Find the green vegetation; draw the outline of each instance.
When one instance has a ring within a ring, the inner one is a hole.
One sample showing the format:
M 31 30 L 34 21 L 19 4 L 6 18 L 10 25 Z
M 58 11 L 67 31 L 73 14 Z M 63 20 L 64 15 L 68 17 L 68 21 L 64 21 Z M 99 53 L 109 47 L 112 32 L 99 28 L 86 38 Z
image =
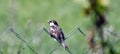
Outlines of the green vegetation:
M 24 42 L 23 42 L 15 36 L 12 32 L 8 31 L 8 28 L 12 26 L 17 33 L 26 41 L 29 41 L 42 26 L 45 26 L 47 29 L 48 27 L 47 19 L 48 20 L 53 19 L 57 20 L 59 24 L 62 28 L 66 38 L 68 33 L 77 25 L 79 25 L 82 30 L 82 31 L 86 33 L 87 27 L 90 23 L 89 23 L 90 21 L 88 17 L 84 17 L 83 12 L 83 1 L 85 0 L 0 0 L 0 51 L 4 53 L 2 54 L 17 54 L 18 51 L 21 50 L 21 54 L 33 54 L 33 52 L 27 47 L 26 46 Z M 42 32 L 32 40 L 29 44 L 38 54 L 49 54 L 49 52 L 53 50 L 58 44 L 52 39 L 43 31 L 44 32 Z M 120 24 L 119 26 L 120 20 L 119 16 L 120 14 L 120 9 L 119 5 L 120 1 L 118 0 L 110 0 L 109 10 L 107 14 L 108 26 L 112 26 L 114 30 L 112 31 L 119 35 L 120 31 Z M 66 43 L 71 50 L 74 54 L 80 54 L 84 53 L 87 48 L 87 45 L 86 38 L 78 31 L 73 34 L 72 35 L 69 39 L 66 40 Z M 65 51 L 62 47 L 58 48 L 53 54 L 66 54 L 69 52 Z M 118 53 L 120 50 L 120 41 L 119 41 L 115 44 L 114 45 L 115 49 Z M 111 41 L 114 41 L 115 38 L 110 35 L 111 37 L 110 36 Z M 25 47 L 25 49 L 24 50 L 21 49 Z

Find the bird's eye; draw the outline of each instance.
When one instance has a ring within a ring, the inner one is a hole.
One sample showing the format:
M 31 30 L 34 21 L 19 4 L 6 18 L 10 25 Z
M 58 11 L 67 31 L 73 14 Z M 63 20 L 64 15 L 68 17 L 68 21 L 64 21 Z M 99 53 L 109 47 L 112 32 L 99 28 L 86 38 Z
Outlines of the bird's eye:
M 50 22 L 52 22 L 51 20 Z

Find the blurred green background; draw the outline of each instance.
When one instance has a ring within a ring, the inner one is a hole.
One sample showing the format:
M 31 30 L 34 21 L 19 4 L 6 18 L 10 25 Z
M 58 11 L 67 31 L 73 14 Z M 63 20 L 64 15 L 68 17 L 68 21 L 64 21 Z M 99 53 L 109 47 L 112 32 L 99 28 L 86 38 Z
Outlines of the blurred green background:
M 15 30 L 16 32 L 20 34 L 20 38 L 21 36 L 25 41 L 29 41 L 32 37 L 33 38 L 37 31 L 43 26 L 45 26 L 47 29 L 49 25 L 48 26 L 47 20 L 54 19 L 58 22 L 62 29 L 66 37 L 68 32 L 69 33 L 76 25 L 79 25 L 82 30 L 82 31 L 86 33 L 87 27 L 89 25 L 90 19 L 86 17 L 84 17 L 83 11 L 83 7 L 88 5 L 87 4 L 86 2 L 85 4 L 85 0 L 0 0 L 0 51 L 4 53 L 2 54 L 17 54 L 17 53 L 20 49 L 21 53 L 22 54 L 31 54 L 35 53 L 33 52 L 27 47 L 26 46 L 24 42 L 23 42 L 15 36 L 12 32 L 8 31 L 8 29 L 11 25 Z M 49 54 L 50 51 L 54 49 L 57 45 L 57 43 L 52 39 L 43 31 L 44 32 L 42 32 L 32 40 L 29 44 L 38 54 Z M 106 14 L 109 26 L 111 26 L 113 27 L 113 31 L 119 34 L 120 32 L 120 17 L 119 19 L 120 13 L 120 0 L 109 0 L 110 4 L 109 5 L 109 10 L 107 14 Z M 66 40 L 66 43 L 71 50 L 74 54 L 82 54 L 87 48 L 87 43 L 85 38 L 81 33 L 77 32 L 75 32 L 70 38 Z M 67 50 L 66 52 L 62 47 L 58 48 L 53 54 L 68 54 Z M 118 41 L 114 46 L 116 51 L 120 51 L 120 41 Z M 23 51 L 22 48 L 25 47 L 25 48 Z M 112 37 L 111 40 L 113 39 Z

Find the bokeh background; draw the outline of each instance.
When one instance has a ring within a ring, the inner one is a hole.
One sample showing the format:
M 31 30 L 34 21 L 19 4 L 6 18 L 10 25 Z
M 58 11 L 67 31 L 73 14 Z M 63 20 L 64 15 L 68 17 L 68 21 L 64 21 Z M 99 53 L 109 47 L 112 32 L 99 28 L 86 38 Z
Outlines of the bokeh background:
M 49 54 L 49 52 L 55 48 L 58 44 L 45 33 L 44 31 L 42 32 L 37 36 L 35 36 L 37 31 L 39 31 L 42 26 L 46 27 L 48 30 L 49 24 L 48 26 L 47 20 L 55 19 L 59 24 L 63 30 L 65 37 L 66 37 L 69 32 L 75 27 L 78 25 L 81 29 L 82 31 L 86 33 L 87 27 L 88 26 L 90 21 L 89 17 L 85 17 L 83 13 L 83 8 L 88 5 L 87 4 L 85 0 L 0 0 L 0 52 L 2 52 L 4 54 L 17 54 L 20 50 L 21 52 L 21 54 L 35 54 L 27 47 L 26 46 L 24 42 L 23 42 L 19 39 L 10 31 L 9 30 L 10 27 L 14 28 L 14 29 L 19 35 L 22 38 L 26 41 L 28 41 L 32 38 L 34 39 L 28 44 L 39 54 Z M 108 22 L 108 26 L 111 26 L 113 30 L 113 32 L 117 33 L 119 36 L 120 30 L 120 17 L 119 19 L 120 13 L 120 0 L 109 0 L 109 9 L 107 14 L 106 14 Z M 75 54 L 80 54 L 84 53 L 87 48 L 87 44 L 86 39 L 80 32 L 74 32 L 70 38 L 66 40 L 66 43 L 69 47 L 71 51 Z M 68 54 L 67 50 L 66 52 L 62 47 L 58 48 L 53 54 Z M 114 45 L 115 50 L 119 52 L 120 50 L 120 41 L 118 40 L 119 41 L 115 44 Z M 111 41 L 113 41 L 113 39 L 115 38 L 111 37 Z M 108 3 L 107 0 L 106 3 Z M 25 49 L 22 48 L 26 47 L 25 48 Z

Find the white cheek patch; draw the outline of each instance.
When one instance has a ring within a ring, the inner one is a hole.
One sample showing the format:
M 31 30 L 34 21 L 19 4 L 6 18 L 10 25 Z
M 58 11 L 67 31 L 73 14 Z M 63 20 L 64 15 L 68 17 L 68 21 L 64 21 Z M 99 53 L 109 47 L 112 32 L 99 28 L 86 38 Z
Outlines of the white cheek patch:
M 54 23 L 50 23 L 50 26 L 54 26 Z

